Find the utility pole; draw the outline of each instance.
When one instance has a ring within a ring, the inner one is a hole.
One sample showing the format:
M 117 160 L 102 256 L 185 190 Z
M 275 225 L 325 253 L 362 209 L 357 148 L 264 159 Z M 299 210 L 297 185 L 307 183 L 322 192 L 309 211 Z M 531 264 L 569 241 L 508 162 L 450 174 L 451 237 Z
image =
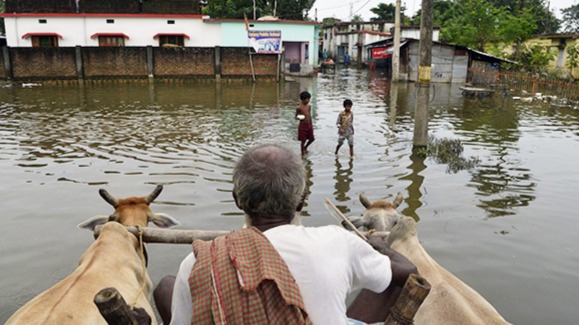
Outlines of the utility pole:
M 349 17 L 350 21 L 351 21 L 353 14 L 353 4 L 354 3 L 350 2 L 350 10 Z
M 400 46 L 401 28 L 400 24 L 401 4 L 401 0 L 396 0 L 395 17 L 394 41 L 393 47 L 392 60 L 392 76 L 391 78 L 392 82 L 399 82 L 399 72 L 400 50 Z
M 428 138 L 428 129 L 429 95 L 431 76 L 432 49 L 433 7 L 432 0 L 422 0 L 422 7 L 420 33 L 419 54 L 419 59 L 418 80 L 417 87 L 418 87 L 415 111 L 415 123 L 413 143 L 413 150 L 426 147 Z
M 253 19 L 255 22 L 256 18 L 256 4 L 255 0 L 253 0 Z

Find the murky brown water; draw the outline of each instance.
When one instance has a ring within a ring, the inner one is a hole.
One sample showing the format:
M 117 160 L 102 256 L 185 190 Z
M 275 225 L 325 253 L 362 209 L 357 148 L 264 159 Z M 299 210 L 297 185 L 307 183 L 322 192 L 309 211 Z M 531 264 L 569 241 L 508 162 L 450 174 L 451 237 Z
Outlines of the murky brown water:
M 578 219 L 574 199 L 578 196 L 579 112 L 532 103 L 523 104 L 507 98 L 463 99 L 458 86 L 436 85 L 431 89 L 430 134 L 438 138 L 459 138 L 465 145 L 464 157 L 478 157 L 482 164 L 469 171 L 451 172 L 447 165 L 411 156 L 415 94 L 412 83 L 397 86 L 397 108 L 391 110 L 391 86 L 387 80 L 354 69 L 337 71 L 336 75 L 287 83 L 198 82 L 146 85 L 101 85 L 84 87 L 0 88 L 0 210 L 0 322 L 4 322 L 18 307 L 71 272 L 92 240 L 92 234 L 75 228 L 77 224 L 94 215 L 112 213 L 111 207 L 98 196 L 98 189 L 105 186 L 113 196 L 146 195 L 159 183 L 166 187 L 152 208 L 180 219 L 183 228 L 212 229 L 235 229 L 243 223 L 230 195 L 232 165 L 247 147 L 264 142 L 285 143 L 299 153 L 294 116 L 300 90 L 309 90 L 313 95 L 316 140 L 306 161 L 310 193 L 303 223 L 314 226 L 336 223 L 324 209 L 323 199 L 330 198 L 347 214 L 361 214 L 362 208 L 356 197 L 364 190 L 370 198 L 391 197 L 401 191 L 406 198 L 401 211 L 418 219 L 418 231 L 422 244 L 439 262 L 482 294 L 510 321 L 516 324 L 576 324 L 579 316 L 576 305 L 579 262 Z M 345 147 L 337 158 L 332 154 L 336 144 L 335 120 L 346 96 L 354 101 L 356 157 L 350 161 Z M 187 245 L 151 245 L 149 271 L 154 281 L 177 270 L 180 260 L 190 251 Z

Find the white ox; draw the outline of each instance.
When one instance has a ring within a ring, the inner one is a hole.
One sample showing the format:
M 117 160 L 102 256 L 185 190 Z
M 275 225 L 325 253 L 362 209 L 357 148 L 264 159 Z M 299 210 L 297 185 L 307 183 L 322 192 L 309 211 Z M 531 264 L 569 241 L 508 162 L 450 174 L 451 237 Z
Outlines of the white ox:
M 393 204 L 383 200 L 370 203 L 367 199 L 363 204 L 367 209 L 362 217 L 349 217 L 357 222 L 356 226 L 361 226 L 378 231 L 391 231 L 386 242 L 390 247 L 403 255 L 415 264 L 419 272 L 431 285 L 431 290 L 415 316 L 413 324 L 444 325 L 452 324 L 469 325 L 480 325 L 509 324 L 496 310 L 492 305 L 477 292 L 441 266 L 428 254 L 418 240 L 416 229 L 416 222 L 410 217 L 402 217 L 397 213 L 392 212 L 392 208 L 398 207 L 403 198 L 399 192 Z M 384 227 L 372 228 L 372 225 L 384 225 Z M 363 192 L 360 196 L 362 201 Z M 381 210 L 380 206 L 386 207 Z
M 160 227 L 167 228 L 179 225 L 178 221 L 165 214 L 154 214 L 148 206 L 162 191 L 160 184 L 148 197 L 131 197 L 123 199 L 114 199 L 104 188 L 99 191 L 100 195 L 116 209 L 112 216 L 96 216 L 80 224 L 79 227 L 93 230 L 97 225 L 105 224 L 99 236 L 80 258 L 79 265 L 71 274 L 24 305 L 5 324 L 107 324 L 93 301 L 95 295 L 101 290 L 108 287 L 115 287 L 129 305 L 136 301 L 135 307 L 144 308 L 151 318 L 153 324 L 157 324 L 153 309 L 150 303 L 152 283 L 146 269 L 146 252 L 142 251 L 138 239 L 126 230 L 123 225 L 146 227 L 150 221 Z

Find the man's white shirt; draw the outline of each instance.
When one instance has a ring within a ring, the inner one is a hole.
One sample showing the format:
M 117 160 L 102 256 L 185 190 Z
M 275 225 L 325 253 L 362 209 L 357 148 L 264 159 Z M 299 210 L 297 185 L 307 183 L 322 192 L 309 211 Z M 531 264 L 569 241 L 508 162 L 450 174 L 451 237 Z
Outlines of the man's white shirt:
M 347 324 L 346 309 L 346 296 L 353 291 L 364 288 L 378 293 L 384 291 L 390 284 L 392 276 L 390 259 L 376 251 L 366 242 L 342 228 L 337 226 L 311 227 L 285 225 L 269 229 L 263 233 L 279 253 L 297 282 L 307 311 L 313 324 Z M 190 324 L 193 312 L 192 301 L 188 279 L 196 259 L 192 252 L 181 263 L 176 279 L 172 303 L 172 325 L 181 325 Z

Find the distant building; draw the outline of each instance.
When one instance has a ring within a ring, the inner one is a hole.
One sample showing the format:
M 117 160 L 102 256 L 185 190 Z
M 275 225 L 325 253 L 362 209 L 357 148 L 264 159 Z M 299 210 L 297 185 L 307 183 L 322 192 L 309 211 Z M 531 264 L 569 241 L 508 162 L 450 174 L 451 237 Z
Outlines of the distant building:
M 567 51 L 568 47 L 576 46 L 579 42 L 579 33 L 560 33 L 558 34 L 550 34 L 537 36 L 526 41 L 527 44 L 536 44 L 549 49 L 552 54 L 554 54 L 554 59 L 549 64 L 549 68 L 565 71 L 572 75 L 574 79 L 579 79 L 579 68 L 570 69 L 567 64 L 569 59 Z
M 12 47 L 157 47 L 161 46 L 182 47 L 250 47 L 245 20 L 212 19 L 208 16 L 201 15 L 201 9 L 198 1 L 184 0 L 84 0 L 80 1 L 36 0 L 6 0 L 6 13 L 1 15 L 5 22 L 7 46 Z M 312 75 L 318 64 L 318 45 L 319 23 L 313 22 L 269 19 L 249 22 L 249 29 L 256 31 L 272 31 L 279 32 L 281 44 L 286 72 L 297 75 Z
M 500 58 L 462 46 L 437 42 L 433 42 L 432 47 L 431 76 L 431 82 L 452 83 L 458 83 L 462 84 L 466 83 L 469 78 L 469 68 L 475 68 L 483 70 L 497 70 L 504 63 L 513 63 L 515 62 Z M 418 78 L 419 46 L 420 40 L 411 38 L 406 38 L 401 40 L 400 52 L 399 77 L 401 81 L 405 81 L 416 82 Z M 391 59 L 393 43 L 392 38 L 370 44 L 368 44 L 365 48 L 370 61 L 370 66 L 379 69 L 383 69 L 389 72 L 391 68 Z M 373 65 L 372 61 L 382 60 L 380 65 Z
M 275 20 L 252 20 L 248 22 L 250 30 L 262 31 L 275 30 L 281 31 L 283 56 L 286 74 L 294 75 L 310 75 L 314 74 L 314 69 L 319 65 L 318 50 L 319 23 L 306 21 L 280 20 Z M 226 19 L 203 19 L 206 26 L 219 26 L 220 32 L 220 46 L 227 47 L 247 47 L 249 44 L 244 20 Z
M 366 45 L 393 37 L 394 31 L 394 23 L 385 21 L 371 21 L 369 22 L 340 22 L 328 27 L 324 27 L 322 31 L 322 36 L 320 40 L 321 46 L 321 51 L 326 50 L 329 57 L 340 63 L 344 63 L 344 57 L 346 53 L 350 55 L 352 61 L 361 64 L 366 64 L 368 60 L 367 52 L 363 50 Z M 419 27 L 411 26 L 401 26 L 401 38 L 419 38 L 420 31 Z M 433 40 L 438 42 L 440 28 L 436 26 L 433 30 Z

